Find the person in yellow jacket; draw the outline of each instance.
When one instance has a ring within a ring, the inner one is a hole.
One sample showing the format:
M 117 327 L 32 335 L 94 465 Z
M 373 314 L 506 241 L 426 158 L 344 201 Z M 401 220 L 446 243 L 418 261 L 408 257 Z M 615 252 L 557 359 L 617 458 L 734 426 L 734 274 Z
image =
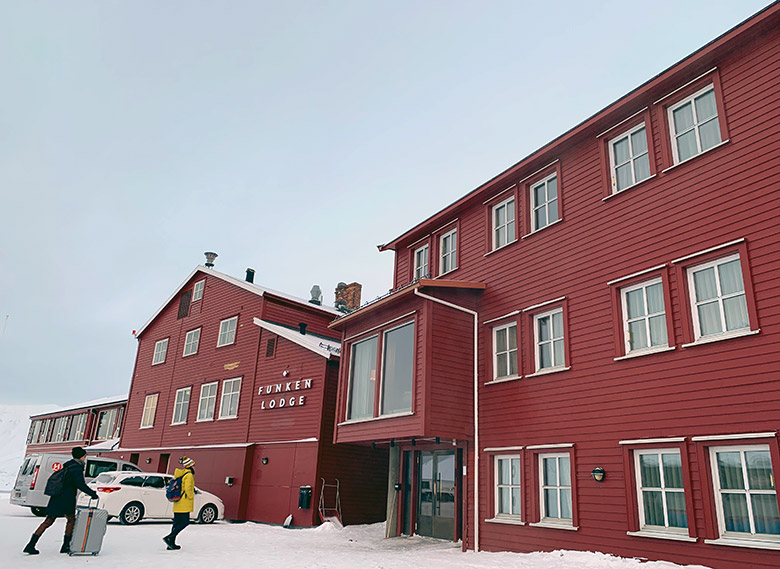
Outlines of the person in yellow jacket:
M 180 459 L 183 468 L 177 468 L 174 473 L 174 477 L 178 478 L 182 477 L 182 498 L 173 504 L 173 522 L 171 532 L 162 539 L 167 546 L 167 550 L 177 550 L 182 548 L 176 544 L 176 538 L 180 532 L 188 526 L 190 521 L 190 515 L 194 508 L 195 485 L 194 478 L 194 460 L 185 456 Z

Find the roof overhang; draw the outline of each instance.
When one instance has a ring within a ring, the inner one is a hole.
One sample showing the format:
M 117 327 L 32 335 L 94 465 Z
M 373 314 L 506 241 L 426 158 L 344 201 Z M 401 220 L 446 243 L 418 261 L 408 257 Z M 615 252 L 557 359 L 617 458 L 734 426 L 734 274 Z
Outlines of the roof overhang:
M 340 340 L 326 338 L 316 335 L 310 333 L 302 334 L 298 331 L 254 317 L 254 324 L 268 331 L 286 339 L 319 355 L 328 359 L 340 357 Z

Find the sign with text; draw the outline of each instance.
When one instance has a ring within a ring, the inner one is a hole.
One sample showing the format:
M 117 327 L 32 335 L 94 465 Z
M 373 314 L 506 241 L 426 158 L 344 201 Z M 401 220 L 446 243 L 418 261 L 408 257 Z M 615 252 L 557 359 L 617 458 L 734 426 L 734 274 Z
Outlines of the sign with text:
M 259 386 L 258 395 L 265 396 L 261 401 L 261 410 L 272 409 L 279 409 L 289 407 L 303 406 L 306 400 L 305 395 L 292 393 L 298 391 L 311 389 L 312 385 L 313 379 L 301 379 Z

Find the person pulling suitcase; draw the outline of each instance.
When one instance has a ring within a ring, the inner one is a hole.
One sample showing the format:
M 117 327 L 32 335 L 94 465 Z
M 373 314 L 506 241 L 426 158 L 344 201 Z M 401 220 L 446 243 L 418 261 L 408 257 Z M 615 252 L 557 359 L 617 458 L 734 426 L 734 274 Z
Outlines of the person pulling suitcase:
M 35 531 L 22 552 L 32 555 L 36 555 L 40 553 L 35 547 L 38 541 L 45 531 L 60 517 L 66 517 L 65 533 L 60 553 L 70 553 L 70 544 L 74 529 L 77 491 L 80 490 L 97 501 L 99 495 L 87 485 L 84 478 L 84 458 L 87 453 L 82 447 L 74 447 L 71 452 L 73 458 L 65 463 L 60 471 L 51 475 L 45 491 L 50 497 L 49 503 L 46 509 L 46 518 Z

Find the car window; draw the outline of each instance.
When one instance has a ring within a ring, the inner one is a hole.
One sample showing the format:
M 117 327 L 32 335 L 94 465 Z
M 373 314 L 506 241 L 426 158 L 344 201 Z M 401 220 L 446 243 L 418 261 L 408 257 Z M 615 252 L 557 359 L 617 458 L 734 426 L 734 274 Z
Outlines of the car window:
M 117 462 L 101 460 L 91 459 L 87 461 L 85 472 L 85 478 L 94 478 L 104 472 L 117 471 Z
M 29 458 L 26 458 L 20 470 L 22 475 L 27 475 L 31 473 L 32 469 L 30 466 L 33 461 L 31 457 L 27 457 Z
M 164 478 L 161 476 L 147 476 L 143 487 L 148 487 L 160 489 L 165 488 L 166 484 Z
M 122 467 L 122 471 L 136 471 L 140 472 L 142 470 L 141 469 L 131 464 L 123 464 Z
M 112 473 L 104 473 L 97 476 L 94 482 L 101 484 L 109 484 L 113 482 L 116 477 L 116 475 Z
M 125 478 L 120 481 L 120 485 L 135 486 L 139 487 L 143 485 L 144 481 L 144 476 L 130 476 Z

